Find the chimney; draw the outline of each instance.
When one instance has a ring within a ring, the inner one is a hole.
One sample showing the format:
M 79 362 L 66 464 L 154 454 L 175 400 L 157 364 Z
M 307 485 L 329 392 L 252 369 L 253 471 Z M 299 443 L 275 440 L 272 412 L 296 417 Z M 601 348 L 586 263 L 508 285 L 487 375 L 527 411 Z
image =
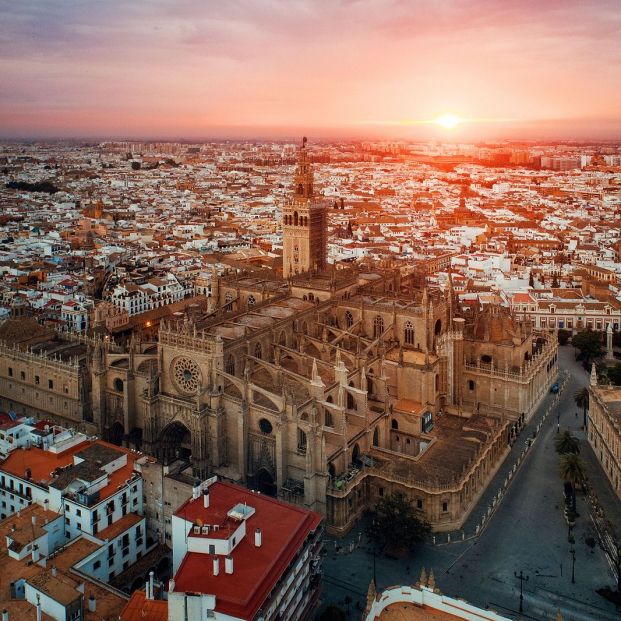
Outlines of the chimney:
M 149 573 L 149 581 L 150 599 L 154 599 L 154 572 L 152 569 Z
M 262 533 L 260 528 L 256 528 L 255 531 L 255 546 L 257 547 L 261 547 L 262 543 Z
M 169 593 L 174 592 L 175 586 L 175 582 L 173 578 L 172 577 L 169 581 L 169 590 L 168 588 Z
M 36 612 L 36 617 L 37 621 L 42 621 L 42 609 L 39 595 L 37 595 Z
M 37 522 L 37 517 L 36 515 L 32 515 L 31 520 L 33 526 L 35 526 Z
M 150 592 L 150 584 L 148 580 L 145 583 L 145 597 L 148 601 L 149 600 L 151 599 Z
M 8 610 L 4 609 L 2 612 L 2 621 L 9 621 L 9 614 Z
M 44 501 L 44 510 L 47 511 L 49 506 L 49 501 L 50 500 L 46 499 Z
M 53 577 L 56 577 L 57 575 L 57 570 L 56 566 L 52 566 L 51 571 Z
M 96 612 L 97 601 L 95 597 L 91 594 L 89 597 L 88 602 L 88 608 L 89 612 Z
M 40 555 L 38 547 L 36 544 L 33 544 L 31 554 L 32 561 L 33 563 L 37 563 L 40 559 Z
M 203 492 L 204 508 L 209 508 L 210 503 L 209 492 L 208 488 L 206 488 Z
M 218 576 L 219 574 L 219 558 L 216 556 L 214 556 L 213 559 L 213 574 L 214 576 Z
M 225 572 L 228 574 L 233 574 L 233 558 L 230 556 L 226 556 L 225 559 Z

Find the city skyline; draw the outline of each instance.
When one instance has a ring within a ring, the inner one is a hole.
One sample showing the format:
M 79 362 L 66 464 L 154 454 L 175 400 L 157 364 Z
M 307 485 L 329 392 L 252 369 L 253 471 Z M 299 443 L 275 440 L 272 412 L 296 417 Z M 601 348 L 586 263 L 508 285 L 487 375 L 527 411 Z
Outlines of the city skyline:
M 562 3 L 453 1 L 429 3 L 376 1 L 350 2 L 289 2 L 179 3 L 157 2 L 126 6 L 112 2 L 101 5 L 31 2 L 4 4 L 0 43 L 3 59 L 0 74 L 5 87 L 0 103 L 0 136 L 7 138 L 100 137 L 221 138 L 251 136 L 259 138 L 299 135 L 301 126 L 318 137 L 378 137 L 459 141 L 498 138 L 612 140 L 621 136 L 621 83 L 619 79 L 621 14 L 616 2 Z M 464 121 L 451 127 L 433 121 L 448 114 Z

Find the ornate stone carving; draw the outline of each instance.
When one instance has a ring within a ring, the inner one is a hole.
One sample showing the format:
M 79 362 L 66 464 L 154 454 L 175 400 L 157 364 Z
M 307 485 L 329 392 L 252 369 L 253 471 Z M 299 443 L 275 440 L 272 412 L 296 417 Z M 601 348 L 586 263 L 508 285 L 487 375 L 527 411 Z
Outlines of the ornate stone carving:
M 199 366 L 193 359 L 183 356 L 174 359 L 171 364 L 171 373 L 174 384 L 179 391 L 187 395 L 196 394 L 196 392 L 202 382 L 202 374 Z

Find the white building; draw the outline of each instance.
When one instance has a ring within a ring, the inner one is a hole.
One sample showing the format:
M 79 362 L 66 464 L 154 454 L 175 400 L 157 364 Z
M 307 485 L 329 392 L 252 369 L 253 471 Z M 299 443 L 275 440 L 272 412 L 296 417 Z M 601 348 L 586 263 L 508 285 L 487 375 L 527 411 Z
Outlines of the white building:
M 193 496 L 174 513 L 172 526 L 174 579 L 170 581 L 168 600 L 168 620 L 201 621 L 206 618 L 226 621 L 262 619 L 266 621 L 281 619 L 296 621 L 306 617 L 316 604 L 319 582 L 321 516 L 304 508 L 287 504 L 229 483 L 217 482 L 215 478 L 195 487 Z

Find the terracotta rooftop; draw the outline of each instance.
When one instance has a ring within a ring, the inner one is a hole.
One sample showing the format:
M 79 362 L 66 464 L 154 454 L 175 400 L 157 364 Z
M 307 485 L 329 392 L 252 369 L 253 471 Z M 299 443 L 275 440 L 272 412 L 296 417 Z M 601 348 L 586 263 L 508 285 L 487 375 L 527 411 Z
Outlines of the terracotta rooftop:
M 141 591 L 134 591 L 129 601 L 123 609 L 120 616 L 121 621 L 143 621 L 147 619 L 150 621 L 168 621 L 168 606 L 166 601 L 160 600 L 147 600 L 144 590 Z

